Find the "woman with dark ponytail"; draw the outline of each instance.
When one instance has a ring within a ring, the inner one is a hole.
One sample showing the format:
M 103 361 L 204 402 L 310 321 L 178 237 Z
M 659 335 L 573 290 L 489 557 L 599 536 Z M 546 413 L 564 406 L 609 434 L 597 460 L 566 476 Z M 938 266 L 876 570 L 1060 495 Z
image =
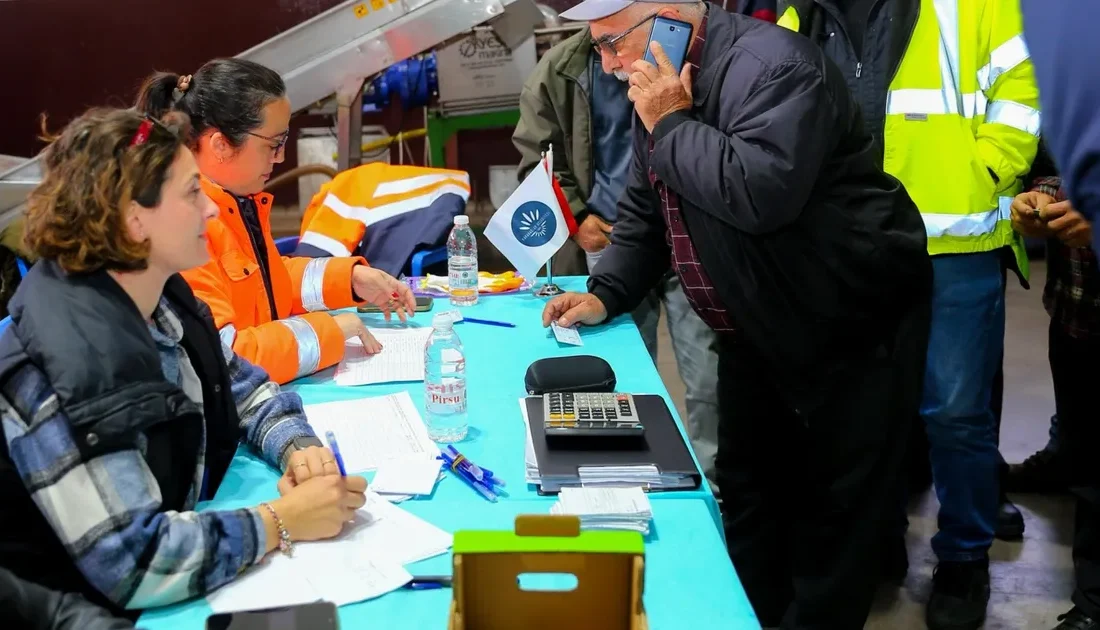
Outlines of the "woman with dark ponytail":
M 189 115 L 192 126 L 189 142 L 203 176 L 203 190 L 219 206 L 219 216 L 208 223 L 210 262 L 183 274 L 198 296 L 210 306 L 223 340 L 244 358 L 263 367 L 276 382 L 284 383 L 333 365 L 343 357 L 346 339 L 358 337 L 369 353 L 382 349 L 355 313 L 332 315 L 326 311 L 368 302 L 381 307 L 387 318 L 395 312 L 403 320 L 414 312 L 415 302 L 410 288 L 383 271 L 369 267 L 363 258 L 284 258 L 279 255 L 270 231 L 271 194 L 262 192 L 275 164 L 283 162 L 291 111 L 284 84 L 278 74 L 262 65 L 238 59 L 219 59 L 208 62 L 193 75 L 155 73 L 142 85 L 137 102 L 138 110 L 157 118 L 175 110 Z

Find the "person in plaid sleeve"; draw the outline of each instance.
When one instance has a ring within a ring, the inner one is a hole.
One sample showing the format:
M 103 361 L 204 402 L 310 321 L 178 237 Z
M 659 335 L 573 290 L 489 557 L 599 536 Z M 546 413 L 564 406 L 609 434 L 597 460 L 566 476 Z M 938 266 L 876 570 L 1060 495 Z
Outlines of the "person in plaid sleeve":
M 859 628 L 867 617 L 876 583 L 879 546 L 897 503 L 909 418 L 918 411 L 928 334 L 931 270 L 924 224 L 900 182 L 881 171 L 874 146 L 840 73 L 808 40 L 770 24 L 697 2 L 586 0 L 561 16 L 586 21 L 595 41 L 615 41 L 614 54 L 601 47 L 603 71 L 629 73 L 629 97 L 635 108 L 633 159 L 611 240 L 584 293 L 569 293 L 550 300 L 543 311 L 543 323 L 595 325 L 633 309 L 666 269 L 674 269 L 694 310 L 718 335 L 719 449 L 714 467 L 726 510 L 729 553 L 761 624 L 794 628 Z M 654 14 L 691 23 L 694 36 L 681 72 L 655 45 L 656 66 L 642 60 L 651 29 L 629 27 Z
M 1100 365 L 1095 361 L 1100 352 L 1100 272 L 1095 251 L 1090 247 L 1093 235 L 1092 225 L 1068 200 L 1060 177 L 1040 177 L 1035 180 L 1032 189 L 1016 196 L 1011 207 L 1012 226 L 1024 236 L 1048 238 L 1047 279 L 1043 296 L 1044 305 L 1050 316 L 1048 351 L 1055 396 L 1057 449 L 1056 457 L 1065 475 L 1066 482 L 1076 496 L 1076 511 L 1073 552 L 1076 587 L 1072 597 L 1074 607 L 1059 619 L 1057 630 L 1100 630 L 1100 474 L 1095 464 L 1095 448 L 1100 442 L 1100 425 L 1092 388 L 1100 378 Z
M 0 544 L 0 564 L 21 578 L 60 592 L 78 594 L 119 614 L 201 596 L 230 581 L 276 548 L 289 552 L 293 541 L 333 537 L 365 499 L 365 479 L 341 476 L 332 454 L 313 436 L 297 395 L 280 391 L 264 371 L 238 357 L 220 340 L 208 308 L 196 299 L 179 272 L 206 261 L 205 225 L 217 208 L 202 191 L 194 157 L 180 139 L 186 137 L 187 117 L 173 113 L 161 124 L 130 110 L 92 110 L 71 123 L 46 151 L 44 180 L 29 198 L 25 239 L 38 260 L 10 302 L 12 323 L 0 338 Z M 213 497 L 241 440 L 275 468 L 287 471 L 277 486 L 282 497 L 247 509 L 195 512 L 196 502 Z

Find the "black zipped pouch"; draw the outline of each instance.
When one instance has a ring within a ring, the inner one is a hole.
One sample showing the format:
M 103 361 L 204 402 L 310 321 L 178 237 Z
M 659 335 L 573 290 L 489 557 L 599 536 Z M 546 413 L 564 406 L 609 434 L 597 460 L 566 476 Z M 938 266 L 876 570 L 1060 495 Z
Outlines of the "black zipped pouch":
M 610 365 L 602 358 L 589 355 L 572 356 L 541 359 L 531 364 L 527 370 L 525 377 L 525 388 L 530 395 L 558 392 L 613 392 L 616 385 L 616 377 Z

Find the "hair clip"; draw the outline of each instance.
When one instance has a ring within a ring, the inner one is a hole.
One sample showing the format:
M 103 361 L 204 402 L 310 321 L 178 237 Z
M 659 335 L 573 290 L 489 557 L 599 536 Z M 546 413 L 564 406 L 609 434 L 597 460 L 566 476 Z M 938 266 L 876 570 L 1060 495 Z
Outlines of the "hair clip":
M 131 147 L 143 144 L 148 140 L 153 126 L 153 121 L 146 119 L 142 121 L 142 122 L 131 140 L 130 145 Z

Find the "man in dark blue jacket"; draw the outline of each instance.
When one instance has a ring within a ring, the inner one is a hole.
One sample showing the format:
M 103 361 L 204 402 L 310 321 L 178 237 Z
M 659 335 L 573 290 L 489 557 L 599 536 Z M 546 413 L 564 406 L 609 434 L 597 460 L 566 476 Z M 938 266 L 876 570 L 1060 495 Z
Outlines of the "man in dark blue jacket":
M 1043 111 L 1043 140 L 1054 157 L 1065 188 L 1075 208 L 1093 224 L 1100 218 L 1100 81 L 1095 72 L 1095 65 L 1100 56 L 1100 39 L 1096 35 L 1096 26 L 1100 21 L 1100 3 L 1059 0 L 1022 0 L 1025 33 L 1040 89 L 1040 99 Z M 1100 230 L 1093 230 L 1094 248 L 1100 251 Z
M 669 266 L 678 274 L 690 305 L 719 336 L 718 393 L 720 420 L 716 471 L 729 522 L 727 537 L 731 557 L 762 625 L 804 628 L 859 628 L 866 620 L 875 586 L 883 529 L 896 507 L 908 418 L 918 411 L 927 342 L 931 273 L 923 221 L 902 186 L 878 167 L 875 148 L 840 73 L 809 40 L 766 23 L 697 2 L 586 0 L 562 16 L 587 21 L 605 71 L 629 73 L 629 96 L 635 107 L 633 158 L 611 241 L 584 294 L 568 293 L 547 303 L 542 323 L 595 325 L 634 308 Z M 656 15 L 690 22 L 694 36 L 681 73 L 657 47 L 657 66 L 641 61 Z

